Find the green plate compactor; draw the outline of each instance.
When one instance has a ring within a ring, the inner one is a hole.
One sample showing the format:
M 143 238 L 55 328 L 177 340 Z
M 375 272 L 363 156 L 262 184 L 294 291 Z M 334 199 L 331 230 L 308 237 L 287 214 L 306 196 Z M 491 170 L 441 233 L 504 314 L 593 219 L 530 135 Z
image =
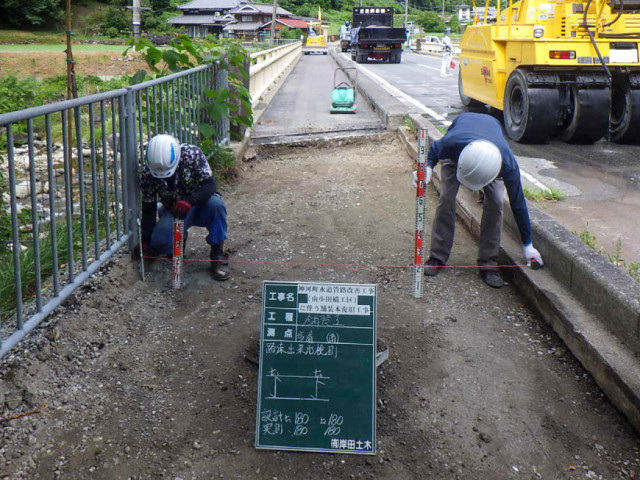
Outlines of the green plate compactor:
M 332 101 L 330 113 L 335 114 L 356 114 L 356 101 L 357 77 L 358 73 L 356 68 L 337 68 L 334 73 L 334 88 L 332 94 Z M 342 71 L 346 79 L 346 70 L 355 70 L 354 83 L 352 84 L 347 81 L 341 81 L 340 83 L 336 83 L 338 71 Z

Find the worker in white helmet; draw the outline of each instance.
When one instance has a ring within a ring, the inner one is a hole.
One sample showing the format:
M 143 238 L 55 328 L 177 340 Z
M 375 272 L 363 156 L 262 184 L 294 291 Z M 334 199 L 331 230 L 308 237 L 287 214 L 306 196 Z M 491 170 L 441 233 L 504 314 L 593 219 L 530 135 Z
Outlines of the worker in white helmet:
M 456 218 L 456 198 L 460 183 L 473 191 L 482 190 L 484 194 L 482 219 L 477 262 L 482 280 L 491 287 L 499 288 L 505 284 L 497 268 L 501 234 L 504 191 L 505 185 L 513 214 L 520 233 L 525 261 L 530 267 L 532 261 L 543 265 L 542 256 L 532 244 L 529 214 L 521 183 L 519 167 L 503 135 L 499 121 L 489 115 L 474 113 L 464 113 L 453 121 L 446 134 L 439 140 L 431 142 L 428 154 L 425 184 L 429 182 L 436 164 L 441 162 L 441 191 L 432 230 L 430 252 L 425 268 L 425 276 L 435 276 L 447 264 L 453 243 Z
M 451 29 L 446 26 L 442 40 L 441 74 L 441 77 L 445 77 L 452 76 L 451 70 L 452 72 L 451 64 L 453 56 L 453 47 L 450 36 Z
M 202 151 L 195 145 L 181 144 L 171 135 L 157 135 L 149 140 L 140 174 L 140 183 L 142 199 L 141 243 L 133 253 L 139 255 L 139 248 L 146 256 L 171 255 L 173 248 L 173 224 L 174 218 L 184 219 L 185 238 L 188 230 L 192 226 L 204 227 L 209 231 L 205 241 L 210 245 L 211 272 L 214 279 L 220 281 L 228 280 L 231 276 L 225 267 L 228 263 L 223 247 L 227 234 L 227 213 L 225 205 L 216 190 L 216 184 L 210 167 Z M 158 202 L 162 205 L 158 210 Z

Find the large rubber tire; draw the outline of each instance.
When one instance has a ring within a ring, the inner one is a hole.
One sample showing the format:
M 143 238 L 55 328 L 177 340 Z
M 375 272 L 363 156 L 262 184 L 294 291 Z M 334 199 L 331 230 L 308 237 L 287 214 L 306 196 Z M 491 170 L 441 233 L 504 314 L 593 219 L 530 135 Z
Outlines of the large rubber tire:
M 366 63 L 367 57 L 367 55 L 357 55 L 356 58 L 356 63 L 361 64 L 362 64 Z
M 586 144 L 595 142 L 606 134 L 609 126 L 609 116 L 610 98 L 609 89 L 580 89 L 575 85 L 570 85 L 568 89 L 569 108 L 568 117 L 562 122 L 558 131 L 558 139 L 571 143 Z
M 611 140 L 615 142 L 626 143 L 640 143 L 640 90 L 635 90 L 631 89 L 626 77 L 619 82 L 614 83 L 611 110 Z
M 462 104 L 466 107 L 474 108 L 478 108 L 483 107 L 484 104 L 481 102 L 465 95 L 463 91 L 463 86 L 461 72 L 459 69 L 458 82 L 458 86 L 459 96 Z
M 559 113 L 559 94 L 557 89 L 528 88 L 524 70 L 514 70 L 509 77 L 505 90 L 503 106 L 505 129 L 509 137 L 515 141 L 525 143 L 544 143 L 556 132 Z

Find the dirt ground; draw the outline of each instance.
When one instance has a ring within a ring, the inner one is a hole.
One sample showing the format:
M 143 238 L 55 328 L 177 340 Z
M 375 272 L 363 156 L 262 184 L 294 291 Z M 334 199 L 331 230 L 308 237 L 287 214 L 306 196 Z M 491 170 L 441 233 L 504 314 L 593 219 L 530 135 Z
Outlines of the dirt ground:
M 414 192 L 410 185 L 412 162 L 395 136 L 385 135 L 342 144 L 321 144 L 297 148 L 263 147 L 245 167 L 238 184 L 223 192 L 229 212 L 230 281 L 218 284 L 209 277 L 204 231 L 190 232 L 185 273 L 188 284 L 181 291 L 170 290 L 170 263 L 158 261 L 148 267 L 149 279 L 142 283 L 133 262 L 124 254 L 112 262 L 0 365 L 0 478 L 57 479 L 347 479 L 635 479 L 640 475 L 640 439 L 555 335 L 510 286 L 497 291 L 484 285 L 473 268 L 452 268 L 427 281 L 425 299 L 413 299 L 411 271 L 400 266 L 411 263 L 415 208 Z M 259 338 L 262 281 L 267 280 L 348 282 L 378 284 L 378 344 L 390 348 L 390 358 L 377 369 L 377 456 L 365 456 L 257 450 L 254 446 L 257 382 L 256 351 Z M 463 228 L 458 229 L 451 264 L 463 266 L 475 263 L 476 243 Z M 430 193 L 427 217 L 430 221 L 436 198 Z M 41 407 L 39 413 L 8 419 Z
M 57 53 L 49 52 L 45 53 L 31 52 L 13 52 L 0 54 L 0 75 L 14 74 L 19 77 L 31 76 L 41 78 L 57 75 L 66 75 L 66 54 L 62 52 Z M 120 52 L 74 52 L 74 59 L 76 63 L 75 70 L 77 75 L 113 76 L 132 75 L 141 69 L 148 70 L 147 66 L 140 54 L 130 53 L 123 57 Z M 126 46 L 122 46 L 121 51 L 125 51 Z

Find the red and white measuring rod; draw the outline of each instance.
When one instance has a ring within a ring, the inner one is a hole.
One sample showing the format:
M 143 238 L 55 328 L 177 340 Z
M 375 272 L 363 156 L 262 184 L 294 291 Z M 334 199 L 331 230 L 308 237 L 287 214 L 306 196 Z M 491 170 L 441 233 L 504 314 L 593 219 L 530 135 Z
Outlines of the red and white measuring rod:
M 423 294 L 424 252 L 425 224 L 425 217 L 426 199 L 425 195 L 426 189 L 425 179 L 426 175 L 426 164 L 428 148 L 428 138 L 426 129 L 420 129 L 418 133 L 418 149 L 417 168 L 416 210 L 415 225 L 414 248 L 413 283 L 413 294 L 414 298 L 422 298 Z
M 183 249 L 184 220 L 175 218 L 173 225 L 173 252 L 172 275 L 172 289 L 180 289 L 182 285 Z

